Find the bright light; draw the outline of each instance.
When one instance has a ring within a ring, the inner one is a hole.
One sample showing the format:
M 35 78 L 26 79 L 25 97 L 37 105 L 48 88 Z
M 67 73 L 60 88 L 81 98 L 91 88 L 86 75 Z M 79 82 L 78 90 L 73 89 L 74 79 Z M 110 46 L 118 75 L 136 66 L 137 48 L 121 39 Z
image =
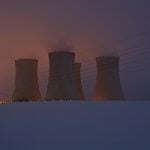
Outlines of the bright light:
M 7 101 L 3 100 L 1 100 L 0 103 L 1 104 L 9 103 Z

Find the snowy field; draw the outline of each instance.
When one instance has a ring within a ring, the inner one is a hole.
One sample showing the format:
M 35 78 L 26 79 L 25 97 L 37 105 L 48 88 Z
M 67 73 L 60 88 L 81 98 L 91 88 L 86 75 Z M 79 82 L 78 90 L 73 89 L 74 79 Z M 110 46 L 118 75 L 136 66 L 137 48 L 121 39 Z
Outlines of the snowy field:
M 12 104 L 0 105 L 0 150 L 150 150 L 150 102 L 104 102 L 100 103 L 92 102 L 43 102 L 39 103 L 14 103 Z

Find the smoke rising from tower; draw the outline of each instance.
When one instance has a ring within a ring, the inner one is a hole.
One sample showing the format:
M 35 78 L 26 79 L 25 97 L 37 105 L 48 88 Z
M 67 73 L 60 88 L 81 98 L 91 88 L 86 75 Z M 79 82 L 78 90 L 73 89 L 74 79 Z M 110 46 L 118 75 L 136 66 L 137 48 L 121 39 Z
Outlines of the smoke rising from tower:
M 52 44 L 48 45 L 49 49 L 49 52 L 53 52 L 56 51 L 54 52 L 59 51 L 66 51 L 70 52 L 73 51 L 73 47 L 70 43 L 69 41 L 69 45 L 65 40 L 59 40 L 59 41 L 51 43 Z
M 97 66 L 97 75 L 96 86 L 94 98 L 96 100 L 124 100 L 123 93 L 120 81 L 119 70 L 119 57 L 117 56 L 101 56 L 103 57 L 98 57 L 96 58 Z
M 19 59 L 15 61 L 16 73 L 15 84 L 15 88 L 12 99 L 14 100 L 12 101 L 36 101 L 41 99 L 41 96 L 39 88 L 38 79 L 38 73 L 37 69 L 38 65 L 38 60 L 34 59 Z

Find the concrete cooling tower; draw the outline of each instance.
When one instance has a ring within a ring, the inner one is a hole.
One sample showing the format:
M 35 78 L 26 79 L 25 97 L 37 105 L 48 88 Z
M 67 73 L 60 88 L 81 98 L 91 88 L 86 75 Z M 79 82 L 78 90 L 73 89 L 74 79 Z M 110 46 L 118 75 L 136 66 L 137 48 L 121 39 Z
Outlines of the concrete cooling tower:
M 49 72 L 49 78 L 47 91 L 45 99 L 48 100 L 75 100 L 76 98 L 76 86 L 74 80 L 74 69 L 75 53 L 67 51 L 56 51 L 49 53 L 49 67 L 50 65 Z
M 81 80 L 81 63 L 75 63 L 75 71 L 74 75 L 76 87 L 77 93 L 77 99 L 80 100 L 84 100 L 84 94 Z
M 38 60 L 34 59 L 19 59 L 15 61 L 16 73 L 15 84 L 15 88 L 12 99 L 14 100 L 12 101 L 36 101 L 41 99 L 41 96 L 39 88 L 38 79 L 38 73 L 37 68 L 38 64 Z
M 99 57 L 96 59 L 97 63 L 97 73 L 96 88 L 94 98 L 96 100 L 124 100 L 123 93 L 120 81 L 119 72 L 119 57 L 117 56 L 102 56 L 104 57 Z

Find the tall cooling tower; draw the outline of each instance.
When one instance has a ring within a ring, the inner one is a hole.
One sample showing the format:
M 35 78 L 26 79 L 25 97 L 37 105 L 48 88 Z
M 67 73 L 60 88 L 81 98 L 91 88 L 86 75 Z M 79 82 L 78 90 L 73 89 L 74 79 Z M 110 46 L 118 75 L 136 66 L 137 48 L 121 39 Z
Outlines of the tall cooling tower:
M 74 69 L 75 53 L 67 51 L 57 51 L 49 53 L 49 67 L 50 65 L 49 72 L 49 78 L 47 91 L 45 99 L 48 100 L 72 100 L 76 99 L 76 88 L 74 80 Z
M 36 101 L 41 99 L 41 96 L 39 88 L 37 71 L 38 61 L 39 60 L 33 59 L 19 59 L 15 61 L 16 73 L 15 84 L 15 88 L 12 99 L 14 100 L 12 101 Z
M 74 75 L 76 87 L 77 93 L 77 100 L 84 100 L 84 94 L 81 80 L 81 63 L 75 63 L 75 71 Z
M 119 57 L 117 56 L 102 56 L 104 57 L 99 57 L 96 59 L 97 63 L 97 76 L 96 85 L 96 89 L 94 97 L 95 100 L 124 100 L 123 93 L 120 81 L 119 72 Z

